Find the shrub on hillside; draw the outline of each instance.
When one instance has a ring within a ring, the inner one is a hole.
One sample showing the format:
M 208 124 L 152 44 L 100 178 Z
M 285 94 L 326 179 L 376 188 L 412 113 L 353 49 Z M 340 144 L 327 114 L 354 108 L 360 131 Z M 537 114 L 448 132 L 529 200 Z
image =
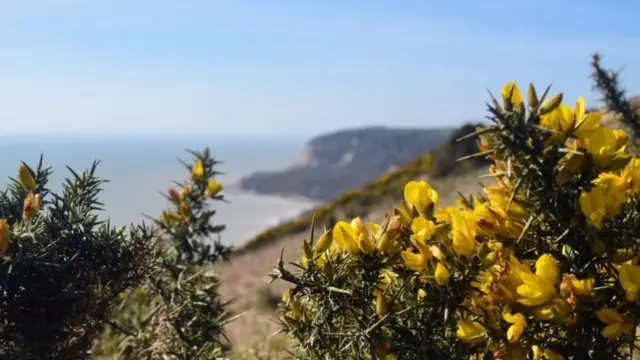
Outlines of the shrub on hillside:
M 155 261 L 151 264 L 152 276 L 147 277 L 134 288 L 120 294 L 120 303 L 114 308 L 104 333 L 95 341 L 92 351 L 93 358 L 106 359 L 178 359 L 183 360 L 216 359 L 230 349 L 222 327 L 233 318 L 225 309 L 226 303 L 221 300 L 217 292 L 220 279 L 207 267 L 228 256 L 230 249 L 220 244 L 219 233 L 224 230 L 224 225 L 216 225 L 211 222 L 216 210 L 210 209 L 210 201 L 223 201 L 222 186 L 214 177 L 219 174 L 214 168 L 217 162 L 210 157 L 209 150 L 200 153 L 192 153 L 196 160 L 191 164 L 185 164 L 191 175 L 189 181 L 178 184 L 180 191 L 170 187 L 167 198 L 172 202 L 172 208 L 163 211 L 160 219 L 155 220 L 158 231 Z
M 294 272 L 280 261 L 271 276 L 294 284 L 283 296 L 280 306 L 283 326 L 311 357 L 321 359 L 622 359 L 628 356 L 636 338 L 635 331 L 639 314 L 640 267 L 637 263 L 640 240 L 640 158 L 625 153 L 626 132 L 600 126 L 600 112 L 586 112 L 582 97 L 571 107 L 562 103 L 562 94 L 539 98 L 531 85 L 525 101 L 512 81 L 502 89 L 502 102 L 492 99 L 489 110 L 493 124 L 474 132 L 478 136 L 479 156 L 493 160 L 488 172 L 497 181 L 484 187 L 483 193 L 469 198 L 461 198 L 456 206 L 438 208 L 438 194 L 424 181 L 409 181 L 404 188 L 404 200 L 382 224 L 364 223 L 357 217 L 350 222 L 338 221 L 331 230 L 302 242 L 302 256 Z
M 23 164 L 19 167 L 18 180 L 13 180 L 0 196 L 0 307 L 0 354 L 2 358 L 21 359 L 81 358 L 86 351 L 94 334 L 101 330 L 112 300 L 121 292 L 146 277 L 150 258 L 149 246 L 154 233 L 146 226 L 118 229 L 98 220 L 99 202 L 97 196 L 104 181 L 95 176 L 96 162 L 87 172 L 77 173 L 70 170 L 73 176 L 65 180 L 61 194 L 54 194 L 47 188 L 51 169 L 42 167 L 42 158 L 34 170 Z
M 179 212 L 166 212 L 156 227 L 133 226 L 116 229 L 98 217 L 102 209 L 98 197 L 104 181 L 95 176 L 97 162 L 87 171 L 78 173 L 71 170 L 71 177 L 64 181 L 61 194 L 52 193 L 47 186 L 52 169 L 43 167 L 42 158 L 35 170 L 22 163 L 17 176 L 0 195 L 0 340 L 0 357 L 4 359 L 77 359 L 88 358 L 93 339 L 103 333 L 93 346 L 95 357 L 106 354 L 112 358 L 175 358 L 184 359 L 211 358 L 223 348 L 221 327 L 227 318 L 216 292 L 217 281 L 211 273 L 198 271 L 199 266 L 213 262 L 228 251 L 216 241 L 214 249 L 200 241 L 223 229 L 209 224 L 213 211 L 208 208 L 206 198 L 221 199 L 221 186 L 213 180 L 215 163 L 206 151 L 197 155 L 191 182 L 184 186 L 181 195 L 172 190 L 172 199 L 179 197 Z

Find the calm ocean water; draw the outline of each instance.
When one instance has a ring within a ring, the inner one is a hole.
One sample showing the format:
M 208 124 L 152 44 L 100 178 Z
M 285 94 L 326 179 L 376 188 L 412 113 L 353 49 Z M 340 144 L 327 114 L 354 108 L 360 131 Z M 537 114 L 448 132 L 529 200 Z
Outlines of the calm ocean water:
M 216 159 L 225 162 L 219 166 L 219 171 L 226 173 L 220 177 L 227 184 L 231 184 L 241 177 L 256 170 L 271 170 L 285 167 L 293 162 L 304 145 L 303 141 L 287 139 L 265 138 L 227 138 L 183 137 L 179 138 L 147 137 L 62 137 L 18 136 L 20 137 L 0 137 L 0 153 L 3 159 L 0 163 L 0 181 L 4 188 L 10 176 L 15 178 L 17 169 L 21 160 L 35 168 L 40 153 L 44 154 L 44 165 L 52 166 L 54 172 L 49 186 L 55 191 L 60 189 L 63 178 L 70 174 L 65 165 L 80 171 L 90 167 L 94 158 L 101 161 L 97 171 L 97 176 L 111 181 L 105 184 L 101 198 L 106 210 L 101 216 L 104 220 L 109 218 L 114 226 L 142 222 L 144 213 L 155 217 L 168 203 L 158 192 L 166 192 L 172 180 L 184 180 L 189 175 L 177 159 L 191 160 L 185 149 L 201 149 L 208 145 Z M 285 218 L 290 217 L 309 207 L 310 203 L 299 200 L 257 195 L 228 190 L 226 196 L 229 203 L 217 203 L 218 212 L 214 219 L 216 223 L 225 223 L 228 229 L 222 234 L 222 240 L 228 244 L 239 245 L 257 232 Z

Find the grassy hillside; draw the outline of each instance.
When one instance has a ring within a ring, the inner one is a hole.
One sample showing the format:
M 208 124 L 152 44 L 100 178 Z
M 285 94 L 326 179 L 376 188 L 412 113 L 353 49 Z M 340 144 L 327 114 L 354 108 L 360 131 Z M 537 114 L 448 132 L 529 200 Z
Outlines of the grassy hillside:
M 316 223 L 330 225 L 336 218 L 362 216 L 366 216 L 374 209 L 376 205 L 386 201 L 399 199 L 402 195 L 404 184 L 408 181 L 424 176 L 434 179 L 439 179 L 466 172 L 487 163 L 482 159 L 476 159 L 459 162 L 455 159 L 478 152 L 474 138 L 456 143 L 457 138 L 475 131 L 477 124 L 467 124 L 454 131 L 446 141 L 434 150 L 418 157 L 404 166 L 394 169 L 359 189 L 348 190 L 333 200 L 291 220 L 272 227 L 257 235 L 240 248 L 235 251 L 236 254 L 246 253 L 266 245 L 284 236 L 300 233 L 309 229 L 314 215 Z

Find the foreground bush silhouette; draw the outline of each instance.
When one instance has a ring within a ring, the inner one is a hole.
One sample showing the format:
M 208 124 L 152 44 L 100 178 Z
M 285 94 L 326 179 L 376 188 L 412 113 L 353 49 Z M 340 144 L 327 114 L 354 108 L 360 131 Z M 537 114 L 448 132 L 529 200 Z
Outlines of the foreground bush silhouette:
M 78 358 L 86 351 L 94 334 L 102 328 L 105 314 L 116 295 L 145 278 L 149 251 L 150 231 L 144 226 L 123 230 L 115 230 L 106 223 L 98 221 L 96 213 L 101 208 L 97 196 L 104 181 L 95 177 L 96 162 L 88 171 L 80 174 L 72 171 L 72 177 L 65 181 L 61 194 L 54 194 L 46 187 L 52 169 L 42 167 L 42 158 L 34 171 L 22 163 L 17 177 L 0 196 L 0 299 L 0 354 L 2 358 L 23 359 Z
M 627 359 L 634 345 L 640 283 L 640 268 L 637 264 L 640 236 L 640 159 L 625 153 L 626 132 L 600 126 L 600 112 L 587 112 L 582 97 L 572 108 L 562 103 L 562 93 L 547 98 L 548 87 L 539 99 L 533 86 L 528 89 L 526 103 L 512 81 L 503 87 L 501 104 L 494 98 L 488 107 L 493 124 L 470 134 L 479 137 L 480 156 L 492 159 L 488 174 L 496 180 L 477 196 L 460 199 L 454 207 L 438 208 L 438 194 L 424 181 L 409 181 L 404 188 L 404 200 L 382 224 L 365 223 L 357 217 L 350 222 L 339 221 L 315 241 L 313 232 L 302 244 L 301 262 L 292 265 L 298 270 L 286 269 L 281 259 L 271 276 L 294 284 L 283 296 L 281 306 L 283 328 L 297 339 L 302 349 L 315 359 Z
M 196 271 L 200 266 L 214 262 L 228 251 L 217 240 L 212 248 L 199 241 L 223 230 L 208 223 L 214 212 L 208 208 L 206 198 L 221 199 L 221 185 L 215 182 L 214 162 L 206 151 L 196 155 L 195 164 L 187 165 L 192 171 L 192 180 L 183 186 L 182 194 L 172 191 L 172 199 L 179 199 L 179 212 L 165 212 L 156 227 L 134 226 L 116 229 L 97 218 L 102 206 L 97 197 L 104 181 L 95 176 L 97 162 L 87 171 L 81 173 L 71 172 L 71 177 L 65 180 L 61 194 L 54 194 L 47 187 L 51 169 L 43 167 L 42 158 L 35 170 L 22 163 L 17 177 L 0 196 L 0 350 L 0 357 L 4 359 L 80 359 L 89 357 L 88 351 L 93 345 L 95 357 L 105 353 L 112 358 L 170 358 L 185 359 L 208 358 L 224 349 L 220 327 L 228 317 L 215 291 L 217 282 L 212 274 Z

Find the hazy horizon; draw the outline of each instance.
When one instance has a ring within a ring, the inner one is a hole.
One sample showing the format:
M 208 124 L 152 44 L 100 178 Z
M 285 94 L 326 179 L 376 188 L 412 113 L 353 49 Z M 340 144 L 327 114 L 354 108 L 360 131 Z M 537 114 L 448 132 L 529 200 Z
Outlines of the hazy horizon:
M 222 162 L 216 168 L 223 173 L 217 177 L 227 185 L 224 194 L 229 203 L 217 203 L 213 206 L 217 212 L 213 222 L 225 224 L 229 227 L 223 234 L 223 241 L 238 245 L 265 228 L 308 208 L 313 203 L 302 199 L 248 193 L 231 187 L 239 178 L 258 170 L 274 170 L 286 167 L 295 161 L 303 144 L 295 141 L 283 141 L 279 139 L 251 139 L 224 141 L 204 137 L 196 138 L 185 136 L 169 139 L 147 137 L 143 140 L 130 137 L 113 136 L 99 140 L 80 137 L 66 141 L 46 139 L 35 141 L 29 136 L 0 142 L 0 153 L 5 155 L 0 165 L 0 184 L 3 188 L 9 181 L 9 177 L 15 178 L 20 161 L 25 161 L 30 167 L 35 167 L 42 153 L 44 166 L 53 170 L 48 187 L 55 192 L 61 191 L 63 179 L 72 176 L 66 165 L 75 171 L 83 171 L 91 167 L 93 160 L 101 160 L 95 172 L 98 178 L 109 180 L 102 187 L 103 191 L 99 197 L 104 204 L 104 212 L 100 213 L 100 220 L 110 218 L 114 227 L 148 220 L 142 214 L 157 217 L 169 203 L 163 196 L 174 181 L 183 181 L 189 178 L 189 173 L 178 160 L 191 161 L 191 156 L 184 149 L 200 150 L 207 145 L 216 159 Z
M 333 129 L 311 134 L 297 134 L 285 133 L 281 134 L 263 133 L 233 133 L 229 134 L 219 133 L 179 133 L 175 134 L 171 133 L 99 133 L 54 133 L 50 134 L 33 132 L 0 132 L 0 139 L 12 139 L 26 140 L 43 139 L 46 141 L 57 141 L 61 140 L 65 141 L 69 139 L 78 140 L 89 139 L 131 139 L 152 140 L 165 139 L 169 141 L 191 140 L 195 139 L 212 140 L 248 140 L 252 139 L 269 140 L 282 140 L 298 142 L 305 142 L 315 137 L 336 132 L 373 128 L 404 129 L 425 129 L 427 130 L 452 129 L 457 127 L 457 125 L 422 126 L 418 125 L 404 126 L 396 126 L 392 124 L 384 125 L 367 125 L 365 124 Z M 476 120 L 469 120 L 469 122 L 487 122 L 481 118 Z

